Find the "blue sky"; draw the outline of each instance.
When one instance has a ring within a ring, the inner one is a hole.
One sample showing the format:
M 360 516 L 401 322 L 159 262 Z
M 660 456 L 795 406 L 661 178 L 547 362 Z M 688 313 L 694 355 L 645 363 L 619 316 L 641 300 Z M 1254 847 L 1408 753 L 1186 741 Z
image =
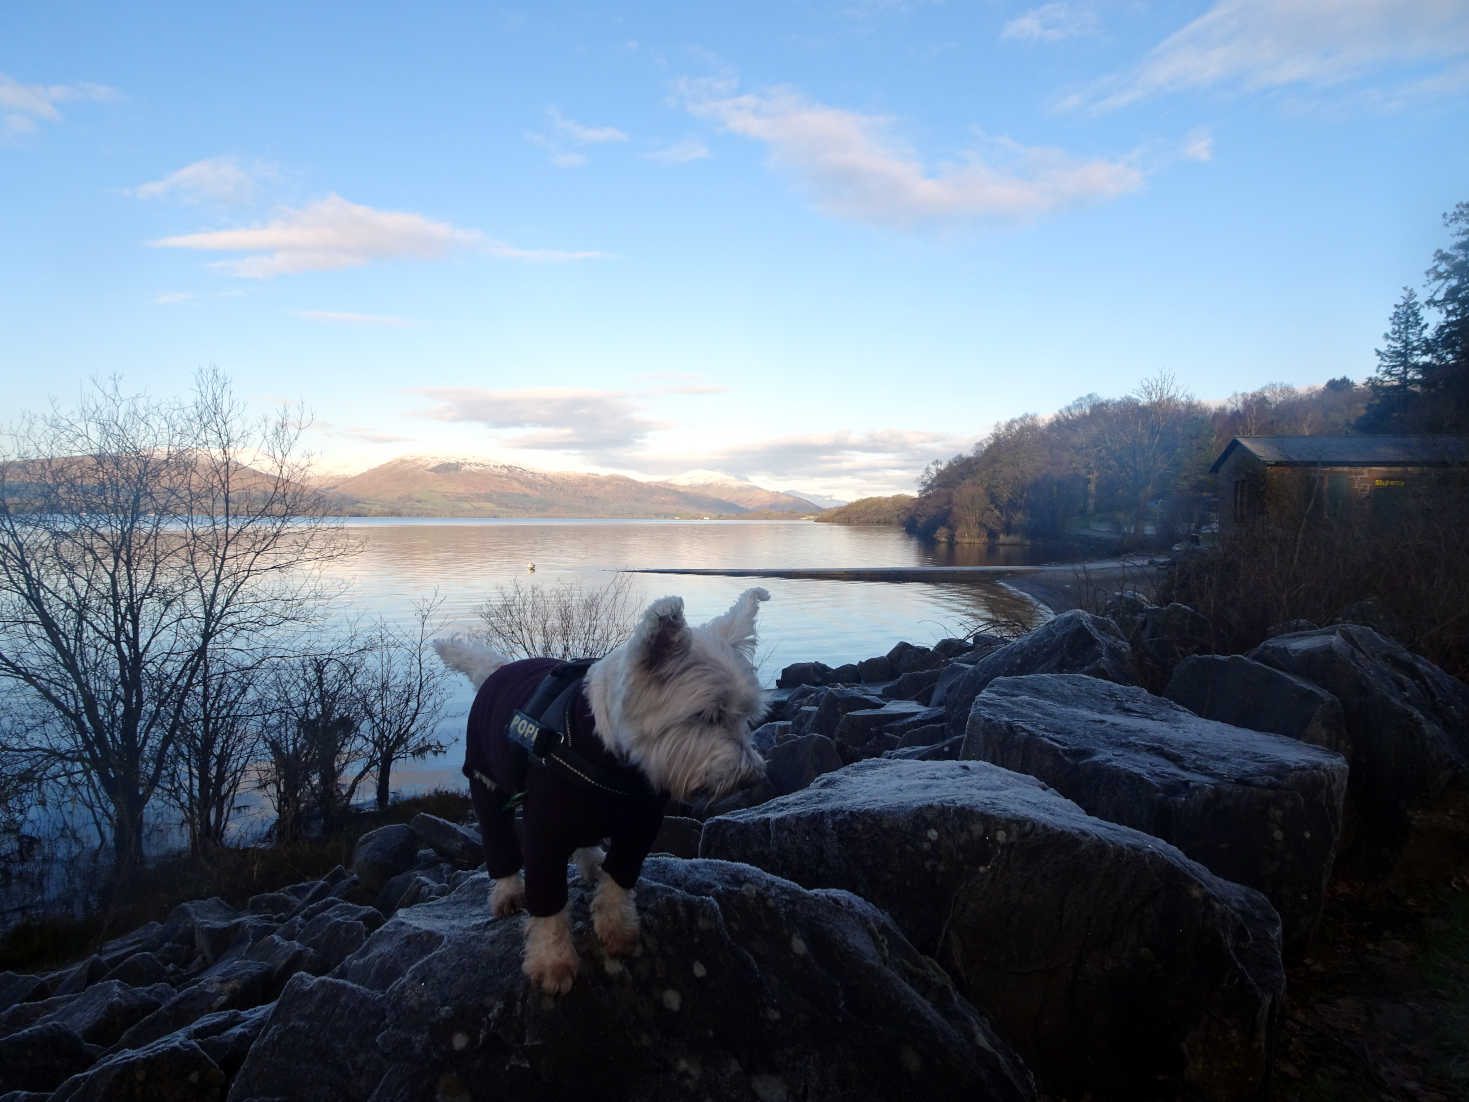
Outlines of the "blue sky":
M 1275 382 L 1314 386 L 1333 376 L 1367 377 L 1392 305 L 1446 241 L 1439 216 L 1469 195 L 1469 12 L 1465 0 L 1292 0 L 1197 3 L 866 0 L 704 5 L 78 4 L 10 2 L 0 11 L 0 365 L 13 411 L 73 399 L 89 378 L 119 373 L 132 389 L 180 394 L 199 365 L 218 364 L 252 402 L 301 401 L 316 419 L 310 442 L 325 469 L 358 469 L 408 453 L 464 454 L 527 466 L 665 477 L 696 467 L 837 497 L 911 490 L 925 462 L 966 449 L 1001 419 L 1054 410 L 1088 391 L 1117 397 L 1162 370 L 1205 400 Z

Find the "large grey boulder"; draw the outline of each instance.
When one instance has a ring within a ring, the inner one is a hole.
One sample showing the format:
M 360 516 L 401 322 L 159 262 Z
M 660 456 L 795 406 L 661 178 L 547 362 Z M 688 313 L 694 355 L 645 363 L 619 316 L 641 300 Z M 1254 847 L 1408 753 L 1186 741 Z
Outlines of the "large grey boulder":
M 1212 630 L 1208 620 L 1191 607 L 1176 602 L 1163 606 L 1149 605 L 1142 610 L 1131 630 L 1126 634 L 1144 684 L 1153 691 L 1161 691 L 1178 664 L 1187 657 L 1211 650 Z
M 18 1090 L 44 1092 L 53 1090 L 69 1077 L 91 1066 L 103 1050 L 82 1040 L 75 1032 L 58 1022 L 41 1023 L 0 1038 L 0 1094 Z
M 898 677 L 912 672 L 935 669 L 945 660 L 933 652 L 932 648 L 915 645 L 905 641 L 895 644 L 886 656 L 893 676 Z
M 1056 617 L 1024 636 L 983 656 L 946 690 L 943 701 L 950 736 L 965 733 L 970 705 L 989 683 L 998 677 L 1043 673 L 1078 673 L 1122 684 L 1137 684 L 1132 650 L 1112 621 L 1080 610 L 1071 610 Z M 939 703 L 936 689 L 934 703 Z
M 169 1035 L 207 1014 L 226 1009 L 247 1009 L 270 1001 L 278 990 L 278 974 L 266 963 L 241 959 L 226 962 L 213 968 L 200 979 L 129 1028 L 116 1043 L 116 1049 L 141 1048 Z
M 37 1023 L 50 1022 L 61 1024 L 88 1043 L 106 1046 L 116 1040 L 126 1029 L 156 1010 L 175 995 L 174 988 L 162 983 L 145 989 L 137 989 L 114 980 L 107 980 L 92 985 L 82 992 L 18 1005 L 0 1016 L 0 1034 L 10 1034 Z
M 105 1058 L 85 1072 L 66 1080 L 51 1098 L 51 1102 L 208 1102 L 224 1098 L 225 1075 L 194 1041 L 178 1036 L 169 1036 L 140 1048 L 120 1051 Z
M 1350 750 L 1342 707 L 1335 696 L 1308 680 L 1239 655 L 1197 655 L 1184 659 L 1174 670 L 1163 694 L 1200 716 L 1244 728 L 1283 735 L 1349 756 Z
M 893 701 L 884 703 L 881 707 L 856 709 L 845 712 L 837 722 L 833 739 L 845 762 L 876 756 L 899 745 L 902 735 L 889 730 L 893 728 L 906 729 L 907 724 L 930 710 L 914 701 Z
M 392 877 L 410 868 L 414 863 L 419 846 L 419 837 L 407 824 L 390 824 L 365 833 L 358 841 L 353 856 L 352 871 L 371 895 L 377 895 Z
M 1035 779 L 982 762 L 865 761 L 820 778 L 798 793 L 705 823 L 703 854 L 749 862 L 813 888 L 845 888 L 885 908 L 919 950 L 932 954 L 1029 1063 L 1045 1088 L 1065 1096 L 1245 1098 L 1254 1096 L 1267 1079 L 1271 1019 L 1283 992 L 1278 916 L 1259 892 L 1224 880 L 1157 838 L 1094 817 Z
M 842 757 L 832 740 L 821 734 L 807 734 L 777 745 L 766 757 L 767 778 L 777 796 L 802 789 L 820 774 L 840 768 L 843 764 Z
M 1248 657 L 1264 664 L 1309 680 L 1335 696 L 1342 704 L 1349 743 L 1352 804 L 1363 821 L 1364 844 L 1379 850 L 1397 850 L 1407 839 L 1410 811 L 1434 799 L 1448 787 L 1463 787 L 1469 779 L 1469 687 L 1425 660 L 1367 627 L 1345 624 L 1274 637 L 1257 647 Z
M 823 685 L 829 683 L 833 669 L 824 663 L 813 661 L 796 663 L 785 667 L 778 677 L 776 684 L 778 689 L 784 689 L 807 685 Z
M 1303 950 L 1318 923 L 1341 829 L 1348 765 L 1340 755 L 1287 738 L 1203 719 L 1179 705 L 1132 686 L 1122 686 L 1079 675 L 1036 675 L 995 680 L 973 702 L 962 757 L 983 760 L 1037 777 L 1092 814 L 1165 839 L 1218 874 L 1264 891 L 1281 915 L 1287 950 Z
M 422 842 L 451 864 L 463 868 L 473 868 L 485 860 L 481 833 L 421 811 L 408 824 Z
M 793 733 L 797 735 L 812 733 L 818 733 L 834 739 L 842 718 L 850 711 L 879 709 L 888 703 L 873 692 L 850 687 L 839 686 L 826 689 L 818 696 L 806 700 L 793 719 Z
M 0 973 L 0 1013 L 12 1006 L 48 996 L 52 989 L 52 983 L 44 976 L 6 971 Z
M 1029 1074 L 935 965 L 913 949 L 880 910 L 844 892 L 810 892 L 758 870 L 726 863 L 654 857 L 647 862 L 637 892 L 642 921 L 640 952 L 616 962 L 606 961 L 588 924 L 579 918 L 573 930 L 583 966 L 570 993 L 555 999 L 528 989 L 521 971 L 522 924 L 488 917 L 486 876 L 477 873 L 444 900 L 401 910 L 330 977 L 297 977 L 288 985 L 230 1088 L 233 1102 L 279 1097 L 386 1102 L 440 1098 L 731 1099 L 886 1100 L 903 1097 L 1017 1099 L 1033 1097 Z M 572 890 L 573 914 L 585 915 L 589 892 L 579 883 Z

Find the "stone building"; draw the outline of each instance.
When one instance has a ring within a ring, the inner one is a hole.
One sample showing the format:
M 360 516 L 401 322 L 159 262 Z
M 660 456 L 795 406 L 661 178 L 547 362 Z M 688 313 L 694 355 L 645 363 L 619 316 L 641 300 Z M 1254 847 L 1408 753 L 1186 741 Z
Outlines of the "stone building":
M 1252 521 L 1310 515 L 1333 519 L 1355 518 L 1388 525 L 1394 512 L 1410 503 L 1431 505 L 1436 496 L 1460 496 L 1469 486 L 1469 437 L 1363 435 L 1359 436 L 1243 436 L 1233 438 L 1209 469 L 1217 478 L 1220 535 Z

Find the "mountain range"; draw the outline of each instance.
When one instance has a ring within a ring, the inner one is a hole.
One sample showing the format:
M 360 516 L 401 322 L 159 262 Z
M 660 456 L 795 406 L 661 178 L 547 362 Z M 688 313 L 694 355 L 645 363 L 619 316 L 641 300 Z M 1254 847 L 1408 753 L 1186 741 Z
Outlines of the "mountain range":
M 355 475 L 325 481 L 322 486 L 335 500 L 334 509 L 353 515 L 503 517 L 659 517 L 782 515 L 798 516 L 818 513 L 823 506 L 801 496 L 764 489 L 753 483 L 711 471 L 693 471 L 664 482 L 645 482 L 623 476 L 540 471 L 463 457 L 416 455 L 397 458 Z

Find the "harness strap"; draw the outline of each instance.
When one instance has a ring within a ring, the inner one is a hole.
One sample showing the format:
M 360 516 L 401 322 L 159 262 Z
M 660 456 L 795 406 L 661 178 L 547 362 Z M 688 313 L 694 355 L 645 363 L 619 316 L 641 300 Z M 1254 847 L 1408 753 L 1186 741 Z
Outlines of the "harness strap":
M 576 710 L 574 703 L 592 659 L 579 659 L 556 667 L 543 678 L 524 708 L 515 712 L 508 724 L 507 738 L 526 750 L 533 765 L 555 769 L 576 782 L 621 798 L 644 798 L 652 791 L 642 774 L 630 768 L 609 767 L 577 751 L 573 746 Z

